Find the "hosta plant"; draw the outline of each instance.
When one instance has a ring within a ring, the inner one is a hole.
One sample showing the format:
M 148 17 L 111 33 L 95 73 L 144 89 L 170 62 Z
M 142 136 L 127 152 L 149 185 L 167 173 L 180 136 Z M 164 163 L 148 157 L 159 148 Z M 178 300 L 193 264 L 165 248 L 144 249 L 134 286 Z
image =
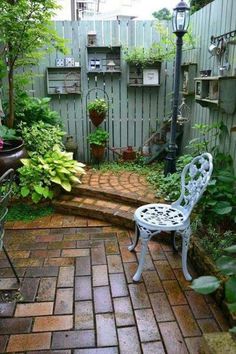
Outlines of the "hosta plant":
M 61 151 L 59 146 L 55 145 L 52 150 L 47 152 L 44 156 L 33 155 L 28 159 L 22 159 L 23 166 L 18 170 L 20 178 L 21 196 L 24 197 L 30 197 L 34 203 L 37 203 L 43 199 L 47 198 L 52 199 L 54 196 L 55 190 L 55 186 L 58 185 L 68 192 L 71 191 L 72 185 L 74 183 L 80 183 L 79 176 L 85 173 L 84 168 L 85 165 L 77 161 L 73 160 L 73 154 L 68 152 Z
M 216 262 L 216 264 L 219 269 L 221 274 L 227 277 L 227 279 L 224 284 L 225 298 L 230 312 L 236 313 L 236 244 L 225 249 L 226 255 L 221 256 Z M 213 276 L 201 276 L 193 281 L 191 287 L 192 289 L 201 294 L 209 294 L 213 292 L 220 287 L 221 281 L 217 277 Z M 229 331 L 236 333 L 236 326 Z

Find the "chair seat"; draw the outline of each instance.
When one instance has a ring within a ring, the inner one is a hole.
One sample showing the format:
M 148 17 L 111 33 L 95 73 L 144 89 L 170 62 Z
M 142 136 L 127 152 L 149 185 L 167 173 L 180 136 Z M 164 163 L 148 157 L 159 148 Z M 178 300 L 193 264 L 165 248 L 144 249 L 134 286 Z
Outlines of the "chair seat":
M 134 215 L 134 219 L 140 226 L 145 227 L 151 230 L 158 230 L 159 228 L 164 231 L 164 230 L 168 231 L 175 230 L 184 225 L 187 220 L 186 216 L 179 210 L 175 208 L 170 205 L 164 204 L 148 204 L 140 207 L 136 210 Z

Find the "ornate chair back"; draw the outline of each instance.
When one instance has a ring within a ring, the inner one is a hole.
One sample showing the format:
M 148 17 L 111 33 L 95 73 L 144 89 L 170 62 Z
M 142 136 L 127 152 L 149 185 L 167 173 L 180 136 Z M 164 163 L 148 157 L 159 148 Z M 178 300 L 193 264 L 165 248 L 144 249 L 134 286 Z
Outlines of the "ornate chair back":
M 178 200 L 173 203 L 172 206 L 179 209 L 184 213 L 185 217 L 189 216 L 192 210 L 204 192 L 207 186 L 211 176 L 213 168 L 212 155 L 208 153 L 204 153 L 196 157 L 188 164 L 184 168 L 181 175 L 181 194 Z

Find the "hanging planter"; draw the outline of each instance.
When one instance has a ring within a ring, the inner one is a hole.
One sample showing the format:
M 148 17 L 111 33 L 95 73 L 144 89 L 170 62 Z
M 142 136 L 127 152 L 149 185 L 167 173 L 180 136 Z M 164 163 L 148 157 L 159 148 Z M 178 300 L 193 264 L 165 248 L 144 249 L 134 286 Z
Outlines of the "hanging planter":
M 94 101 L 90 101 L 88 104 L 88 106 L 89 116 L 93 124 L 97 127 L 102 123 L 105 118 L 107 110 L 108 110 L 108 105 L 104 99 L 95 99 Z
M 103 112 L 99 113 L 98 111 L 94 110 L 90 110 L 89 112 L 89 116 L 93 124 L 97 127 L 102 123 L 105 118 L 106 114 L 106 112 Z

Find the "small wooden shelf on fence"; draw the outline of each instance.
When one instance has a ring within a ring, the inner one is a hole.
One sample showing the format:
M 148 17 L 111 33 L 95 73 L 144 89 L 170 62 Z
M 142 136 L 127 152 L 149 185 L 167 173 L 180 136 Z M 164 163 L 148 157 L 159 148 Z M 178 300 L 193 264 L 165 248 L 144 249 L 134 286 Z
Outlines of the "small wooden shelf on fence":
M 228 114 L 233 114 L 236 109 L 236 76 L 209 76 L 207 77 L 203 77 L 195 78 L 195 99 L 197 103 L 204 107 L 209 107 L 213 108 L 218 109 Z
M 87 46 L 87 73 L 103 74 L 108 73 L 108 74 L 121 73 L 121 46 Z
M 197 69 L 197 64 L 195 63 L 183 63 L 181 66 L 181 78 L 182 84 L 181 82 L 182 92 L 184 96 L 187 96 L 194 95 L 195 90 L 194 79 L 196 77 Z
M 72 66 L 70 67 L 48 67 L 46 72 L 47 86 L 47 93 L 51 95 L 60 95 L 77 94 L 81 94 L 81 68 L 79 67 Z
M 139 67 L 135 65 L 130 64 L 129 66 L 128 75 L 128 86 L 131 87 L 147 87 L 145 86 L 152 87 L 156 87 L 160 86 L 160 72 L 161 62 L 157 62 L 156 64 L 151 64 L 151 65 L 144 68 Z

